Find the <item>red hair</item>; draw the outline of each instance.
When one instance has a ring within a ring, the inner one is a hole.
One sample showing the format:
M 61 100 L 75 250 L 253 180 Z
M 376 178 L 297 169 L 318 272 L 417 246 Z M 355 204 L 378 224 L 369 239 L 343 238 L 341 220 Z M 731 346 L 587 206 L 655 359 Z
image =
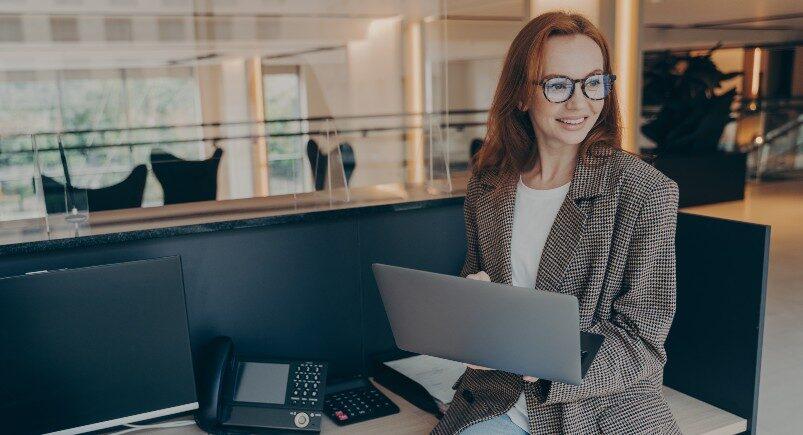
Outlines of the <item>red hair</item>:
M 533 82 L 539 78 L 542 72 L 544 47 L 548 38 L 557 35 L 585 35 L 595 41 L 600 48 L 603 56 L 605 73 L 611 73 L 610 52 L 604 36 L 588 19 L 581 15 L 562 12 L 547 12 L 533 19 L 517 34 L 508 51 L 489 113 L 485 141 L 473 159 L 473 171 L 477 173 L 494 167 L 503 175 L 514 177 L 533 168 L 538 157 L 535 133 L 528 113 L 519 109 L 519 102 L 530 102 L 538 88 Z M 590 158 L 608 155 L 615 149 L 621 149 L 621 130 L 616 89 L 614 87 L 605 100 L 598 120 L 580 145 L 579 153 L 584 164 L 588 164 Z

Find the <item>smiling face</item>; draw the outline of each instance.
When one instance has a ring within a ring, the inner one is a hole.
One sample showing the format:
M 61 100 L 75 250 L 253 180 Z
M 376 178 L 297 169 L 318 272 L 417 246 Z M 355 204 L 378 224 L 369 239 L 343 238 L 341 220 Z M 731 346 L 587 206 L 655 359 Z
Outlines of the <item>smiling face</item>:
M 584 95 L 581 89 L 581 83 L 577 82 L 572 96 L 566 101 L 559 103 L 551 102 L 545 98 L 542 86 L 537 86 L 533 94 L 532 100 L 523 104 L 523 108 L 528 110 L 539 144 L 551 147 L 578 146 L 586 137 L 597 120 L 604 105 L 604 100 L 591 100 Z M 541 76 L 531 78 L 538 82 L 552 76 L 564 76 L 576 80 L 604 72 L 603 54 L 599 46 L 590 38 L 584 35 L 557 35 L 549 38 L 544 45 Z

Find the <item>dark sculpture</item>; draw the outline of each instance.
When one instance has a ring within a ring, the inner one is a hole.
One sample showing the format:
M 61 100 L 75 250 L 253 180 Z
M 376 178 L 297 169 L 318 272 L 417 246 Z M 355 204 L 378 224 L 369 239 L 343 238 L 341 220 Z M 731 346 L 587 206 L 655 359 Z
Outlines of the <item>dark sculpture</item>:
M 721 46 L 717 45 L 703 55 L 695 56 L 679 56 L 667 51 L 645 68 L 642 101 L 644 106 L 661 106 L 659 113 L 654 119 L 642 126 L 641 130 L 644 135 L 656 143 L 659 153 L 694 154 L 716 152 L 719 140 L 726 125 L 730 120 L 730 108 L 736 93 L 735 87 L 720 95 L 715 95 L 714 91 L 723 81 L 739 76 L 742 72 L 722 73 L 711 60 L 711 54 Z

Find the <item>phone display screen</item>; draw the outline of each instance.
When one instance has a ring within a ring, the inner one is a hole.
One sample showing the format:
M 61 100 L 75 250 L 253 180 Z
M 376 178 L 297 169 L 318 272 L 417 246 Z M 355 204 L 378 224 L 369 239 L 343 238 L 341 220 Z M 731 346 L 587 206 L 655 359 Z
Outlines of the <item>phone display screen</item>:
M 289 364 L 250 362 L 240 362 L 238 366 L 233 401 L 269 404 L 284 404 L 290 367 Z

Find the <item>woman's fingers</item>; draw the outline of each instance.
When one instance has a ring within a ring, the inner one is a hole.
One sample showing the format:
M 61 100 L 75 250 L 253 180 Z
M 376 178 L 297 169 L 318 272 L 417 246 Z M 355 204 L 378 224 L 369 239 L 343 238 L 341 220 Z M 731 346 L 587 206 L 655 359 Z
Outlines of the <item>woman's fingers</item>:
M 480 271 L 475 274 L 470 274 L 465 277 L 467 278 L 477 280 L 490 282 L 491 280 L 488 274 L 484 271 Z
M 486 367 L 469 364 L 467 364 L 467 367 L 474 369 L 481 370 L 493 370 L 491 369 Z
M 538 378 L 531 376 L 523 376 L 523 380 L 527 382 L 535 382 L 539 379 Z

